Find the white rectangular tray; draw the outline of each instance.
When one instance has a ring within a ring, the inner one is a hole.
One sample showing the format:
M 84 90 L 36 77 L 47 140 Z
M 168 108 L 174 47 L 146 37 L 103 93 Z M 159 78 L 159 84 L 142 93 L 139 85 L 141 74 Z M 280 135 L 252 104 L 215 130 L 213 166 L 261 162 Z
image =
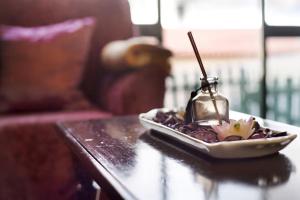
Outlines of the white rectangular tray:
M 170 128 L 159 123 L 157 123 L 152 120 L 155 116 L 158 111 L 170 111 L 167 109 L 153 109 L 146 113 L 139 114 L 139 119 L 142 125 L 147 128 L 152 129 L 158 131 L 163 134 L 177 140 L 190 146 L 212 157 L 228 159 L 229 158 L 244 158 L 259 157 L 276 153 L 288 145 L 292 141 L 298 136 L 294 133 L 288 133 L 287 136 L 269 138 L 257 139 L 246 140 L 232 141 L 225 141 L 214 143 L 207 143 L 201 140 L 192 137 L 176 130 Z

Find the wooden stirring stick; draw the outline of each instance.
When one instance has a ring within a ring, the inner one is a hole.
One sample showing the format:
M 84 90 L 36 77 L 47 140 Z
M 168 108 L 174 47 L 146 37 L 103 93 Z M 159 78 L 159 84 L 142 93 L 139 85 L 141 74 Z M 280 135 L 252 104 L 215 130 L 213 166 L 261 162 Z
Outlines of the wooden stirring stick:
M 204 80 L 208 86 L 208 90 L 209 90 L 210 97 L 213 103 L 217 116 L 218 122 L 219 120 L 219 125 L 222 125 L 222 121 L 217 107 L 216 101 L 214 97 L 209 84 L 207 78 L 207 74 L 206 72 L 203 64 L 198 50 L 195 42 L 191 31 L 189 31 L 188 34 L 188 36 L 190 40 L 192 46 L 200 67 L 202 73 L 204 78 Z

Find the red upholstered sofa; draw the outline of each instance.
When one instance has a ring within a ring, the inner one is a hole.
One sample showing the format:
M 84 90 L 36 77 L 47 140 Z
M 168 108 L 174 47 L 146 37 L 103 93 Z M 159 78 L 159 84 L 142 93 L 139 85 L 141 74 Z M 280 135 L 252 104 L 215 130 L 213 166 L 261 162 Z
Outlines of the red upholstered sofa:
M 80 82 L 74 84 L 76 92 L 69 94 L 68 86 L 59 91 L 60 99 L 47 96 L 42 98 L 38 95 L 47 95 L 65 83 L 70 83 L 70 79 L 62 80 L 62 83 L 54 82 L 52 77 L 40 77 L 35 71 L 30 78 L 30 70 L 23 70 L 29 66 L 23 64 L 24 59 L 19 50 L 19 43 L 0 41 L 0 88 L 13 96 L 25 97 L 17 93 L 19 88 L 31 81 L 33 89 L 28 97 L 23 101 L 6 106 L 7 102 L 0 96 L 0 199 L 76 199 L 76 194 L 78 190 L 78 181 L 75 175 L 73 160 L 71 154 L 58 135 L 55 125 L 57 121 L 94 119 L 142 112 L 155 107 L 161 107 L 163 103 L 164 89 L 164 82 L 168 72 L 169 62 L 146 66 L 138 69 L 128 69 L 117 71 L 111 71 L 105 68 L 99 59 L 99 55 L 103 47 L 111 41 L 127 39 L 134 36 L 134 28 L 130 20 L 130 12 L 127 0 L 12 0 L 0 0 L 0 24 L 10 25 L 6 31 L 13 26 L 32 27 L 37 27 L 59 23 L 69 20 L 87 17 L 93 17 L 94 23 L 93 28 L 89 29 L 91 40 L 87 43 L 88 49 L 85 59 L 79 60 L 85 66 L 80 72 Z M 35 56 L 34 51 L 46 57 L 39 62 L 48 64 L 45 48 L 54 44 L 50 42 L 49 45 L 30 47 L 32 51 L 28 53 L 29 57 Z M 68 56 L 76 59 L 81 56 L 81 51 L 75 51 L 72 40 L 66 39 L 63 44 L 63 48 L 73 50 Z M 65 52 L 58 54 L 55 49 L 49 54 L 54 60 Z M 45 91 L 38 90 L 40 85 L 38 81 L 50 88 Z M 56 75 L 60 78 L 66 75 L 65 71 L 60 71 Z M 33 95 L 36 99 L 31 104 L 27 102 Z M 83 39 L 77 35 L 72 39 L 77 41 Z M 49 70 L 40 73 L 50 74 Z M 49 86 L 55 85 L 54 89 Z

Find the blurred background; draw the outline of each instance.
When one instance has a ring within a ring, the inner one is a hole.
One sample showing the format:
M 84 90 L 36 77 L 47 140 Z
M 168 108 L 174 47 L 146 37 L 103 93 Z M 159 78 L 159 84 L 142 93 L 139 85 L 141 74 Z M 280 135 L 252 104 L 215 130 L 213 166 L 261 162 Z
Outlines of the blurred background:
M 218 76 L 220 80 L 219 85 L 219 91 L 229 98 L 231 109 L 296 125 L 300 125 L 300 74 L 298 70 L 300 66 L 300 0 L 175 0 L 171 1 L 165 0 L 130 0 L 132 22 L 139 28 L 141 34 L 154 36 L 160 39 L 163 45 L 175 52 L 172 61 L 172 74 L 166 81 L 165 107 L 185 107 L 190 95 L 190 91 L 199 86 L 200 70 L 186 34 L 188 30 L 192 31 L 209 76 Z
M 81 200 L 86 196 L 92 197 L 100 189 L 93 189 L 90 184 L 92 179 L 80 166 L 58 132 L 56 121 L 78 121 L 104 118 L 120 115 L 136 114 L 161 106 L 173 108 L 186 106 L 191 91 L 199 87 L 201 75 L 198 64 L 187 35 L 187 31 L 192 31 L 206 69 L 210 76 L 219 76 L 219 91 L 229 98 L 230 109 L 264 117 L 300 126 L 300 55 L 300 0 L 85 0 L 0 0 L 0 26 L 0 41 L 0 160 L 5 161 L 0 164 L 0 199 L 74 199 L 78 195 Z M 201 174 L 194 174 L 197 180 L 203 183 L 205 197 L 217 198 L 222 188 Z M 118 166 L 124 165 L 125 169 L 135 168 L 137 155 L 131 153 L 136 145 L 129 145 L 129 158 L 104 160 L 115 166 L 115 160 L 120 160 Z M 150 162 L 160 162 L 157 173 L 165 174 L 169 168 L 168 152 L 162 152 L 168 156 L 158 156 L 156 160 L 143 157 Z M 156 40 L 151 44 L 133 37 L 139 35 L 157 37 L 165 48 L 156 47 Z M 256 179 L 261 189 L 261 199 L 267 199 L 268 181 Z M 288 170 L 295 164 L 286 161 L 287 157 L 282 161 Z M 169 49 L 174 53 L 171 59 L 171 75 L 169 76 L 169 60 L 170 54 Z M 278 183 L 287 179 L 275 176 L 271 179 Z M 284 186 L 277 192 L 284 195 L 288 188 Z M 205 162 L 195 166 L 200 168 L 211 165 Z M 159 179 L 164 188 L 167 179 Z M 290 176 L 295 182 L 300 179 Z M 129 14 L 128 1 L 132 10 Z M 260 195 L 260 190 L 253 195 Z M 266 170 L 272 171 L 269 165 Z M 226 183 L 225 189 L 231 186 Z M 114 137 L 112 141 L 119 140 Z

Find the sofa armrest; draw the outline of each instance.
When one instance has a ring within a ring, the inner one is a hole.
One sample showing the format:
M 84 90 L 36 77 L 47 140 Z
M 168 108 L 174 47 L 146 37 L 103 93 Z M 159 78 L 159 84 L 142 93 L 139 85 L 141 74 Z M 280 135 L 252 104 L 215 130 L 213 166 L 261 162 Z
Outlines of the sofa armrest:
M 141 37 L 127 40 L 111 42 L 105 46 L 101 54 L 102 72 L 102 77 L 100 81 L 100 88 L 97 96 L 97 100 L 103 110 L 110 112 L 117 115 L 135 114 L 147 111 L 153 108 L 162 107 L 165 93 L 165 78 L 169 75 L 171 66 L 170 65 L 169 59 L 172 55 L 171 51 L 162 47 L 152 38 L 145 38 Z
M 169 73 L 164 67 L 154 66 L 156 67 L 146 67 L 138 70 L 122 72 L 121 74 L 117 74 L 113 73 L 104 77 L 101 82 L 101 91 L 98 95 L 98 100 L 102 109 L 116 115 L 136 114 L 147 111 L 153 108 L 163 107 L 163 105 L 165 90 L 165 80 Z

